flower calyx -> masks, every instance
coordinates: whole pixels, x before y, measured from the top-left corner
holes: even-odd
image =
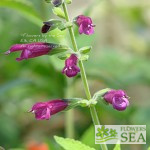
[[[93,99],[88,100],[84,99],[80,101],[78,101],[78,102],[81,107],[86,107],[95,106],[97,103],[97,101]]]

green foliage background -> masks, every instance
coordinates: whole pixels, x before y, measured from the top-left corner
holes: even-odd
[[[147,125],[147,145],[122,145],[122,150],[131,149],[145,150],[150,144],[150,121],[149,117],[150,111],[150,64],[150,16],[150,2],[146,0],[141,1],[113,0],[105,0],[101,1],[97,0],[86,0],[78,1],[73,0],[73,4],[68,7],[72,18],[80,14],[91,15],[96,26],[94,35],[90,36],[82,35],[80,37],[76,28],[76,36],[79,47],[89,45],[93,46],[89,61],[85,62],[86,72],[87,72],[91,90],[93,95],[99,89],[108,87],[117,89],[121,88],[127,91],[128,95],[131,97],[130,102],[130,106],[126,111],[122,112],[116,111],[109,106],[100,103],[97,107],[101,124],[112,125],[121,124],[136,125]],[[53,135],[57,135],[65,137],[65,126],[64,113],[58,114],[49,121],[36,121],[32,114],[26,113],[36,101],[44,101],[56,98],[65,97],[67,88],[67,80],[65,76],[61,74],[61,70],[65,62],[54,57],[45,56],[16,63],[15,59],[18,55],[17,53],[7,56],[3,54],[12,44],[21,43],[22,34],[26,33],[30,35],[39,35],[42,22],[52,18],[56,18],[52,13],[52,8],[50,4],[46,4],[43,0],[1,0],[0,3],[0,145],[7,149],[12,148],[25,148],[29,141],[36,141],[48,143],[51,150],[62,149],[54,142]],[[92,147],[99,149],[94,143],[94,132],[91,126],[92,123],[89,111],[85,109],[78,108],[74,110],[75,130],[75,138]],[[51,42],[70,44],[70,38],[67,39],[67,32],[61,32],[56,30],[49,34],[52,36],[46,39]],[[72,86],[73,92],[72,96],[79,97],[85,97],[80,78],[77,78]],[[109,145],[111,150],[115,145]],[[29,41],[34,38],[25,38]],[[61,34],[60,38],[55,35]],[[37,41],[42,39],[36,38]]]

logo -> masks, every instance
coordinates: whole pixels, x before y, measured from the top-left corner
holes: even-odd
[[[146,125],[96,125],[95,128],[95,144],[105,144],[103,143],[110,144],[115,144],[119,142],[121,144],[146,144]]]

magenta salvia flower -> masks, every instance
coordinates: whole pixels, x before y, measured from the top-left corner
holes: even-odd
[[[92,19],[89,17],[82,15],[78,15],[80,16],[76,17],[76,23],[79,27],[79,33],[81,34],[85,33],[83,34],[89,35],[94,34],[94,29],[95,25],[93,25]]]
[[[129,104],[128,97],[126,93],[124,92],[126,91],[120,90],[111,90],[107,92],[104,96],[104,100],[109,103],[112,104],[113,108],[120,111],[125,110]]]
[[[28,112],[31,112],[35,114],[35,118],[38,120],[48,120],[52,117],[51,116],[65,109],[68,105],[68,101],[66,100],[56,99],[58,100],[53,100],[45,102],[39,102],[33,105],[32,109]]]
[[[57,46],[59,45],[55,44],[49,43],[38,42],[37,43],[21,44],[17,44],[12,46],[9,51],[8,51],[4,54],[8,54],[7,55],[13,52],[20,51],[22,51],[20,57],[21,58],[16,58],[17,61],[21,61],[22,60],[36,57],[49,54],[50,51]]]
[[[77,65],[78,59],[76,55],[74,54],[73,54],[67,59],[66,59],[65,63],[65,67],[63,69],[62,73],[67,75],[69,77],[73,77],[77,75],[78,73],[79,71],[80,73],[80,70],[78,66]]]

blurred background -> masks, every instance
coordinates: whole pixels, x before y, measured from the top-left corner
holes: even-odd
[[[46,21],[52,18],[58,18],[52,14],[52,5],[44,3],[44,0],[1,0],[0,3],[0,145],[7,150],[61,150],[62,148],[54,141],[53,136],[56,135],[66,137],[66,132],[65,128],[66,124],[65,117],[65,113],[60,113],[52,117],[50,121],[36,121],[33,115],[27,112],[36,101],[46,101],[50,99],[63,98],[68,96],[77,97],[85,97],[84,90],[81,83],[80,76],[72,80],[72,84],[68,87],[68,79],[60,73],[65,63],[54,56],[52,57],[44,56],[20,62],[14,60],[20,54],[16,53],[6,56],[3,53],[9,49],[11,45],[18,43],[39,42],[39,41],[60,43],[72,45],[67,32],[61,32],[57,29],[51,32],[48,37],[42,37],[40,30],[42,25],[42,21]],[[125,89],[130,97],[130,106],[125,112],[119,112],[115,110],[110,106],[106,106],[101,101],[97,107],[98,115],[102,124],[107,125],[147,125],[147,145],[121,145],[122,150],[146,150],[150,144],[150,121],[149,117],[150,111],[150,1],[146,0],[80,0],[73,0],[73,4],[68,6],[70,15],[72,19],[80,14],[87,15],[91,17],[96,25],[95,34],[91,36],[79,35],[75,26],[75,34],[79,48],[85,46],[92,45],[93,49],[90,55],[89,61],[84,63],[85,65],[92,94],[100,89],[108,87],[118,89]],[[74,138],[92,147],[99,149],[99,146],[94,144],[94,132],[91,117],[88,109],[84,108],[77,108],[73,110],[74,130]],[[113,149],[114,145],[108,145],[109,149]],[[34,35],[40,35],[36,39]]]

